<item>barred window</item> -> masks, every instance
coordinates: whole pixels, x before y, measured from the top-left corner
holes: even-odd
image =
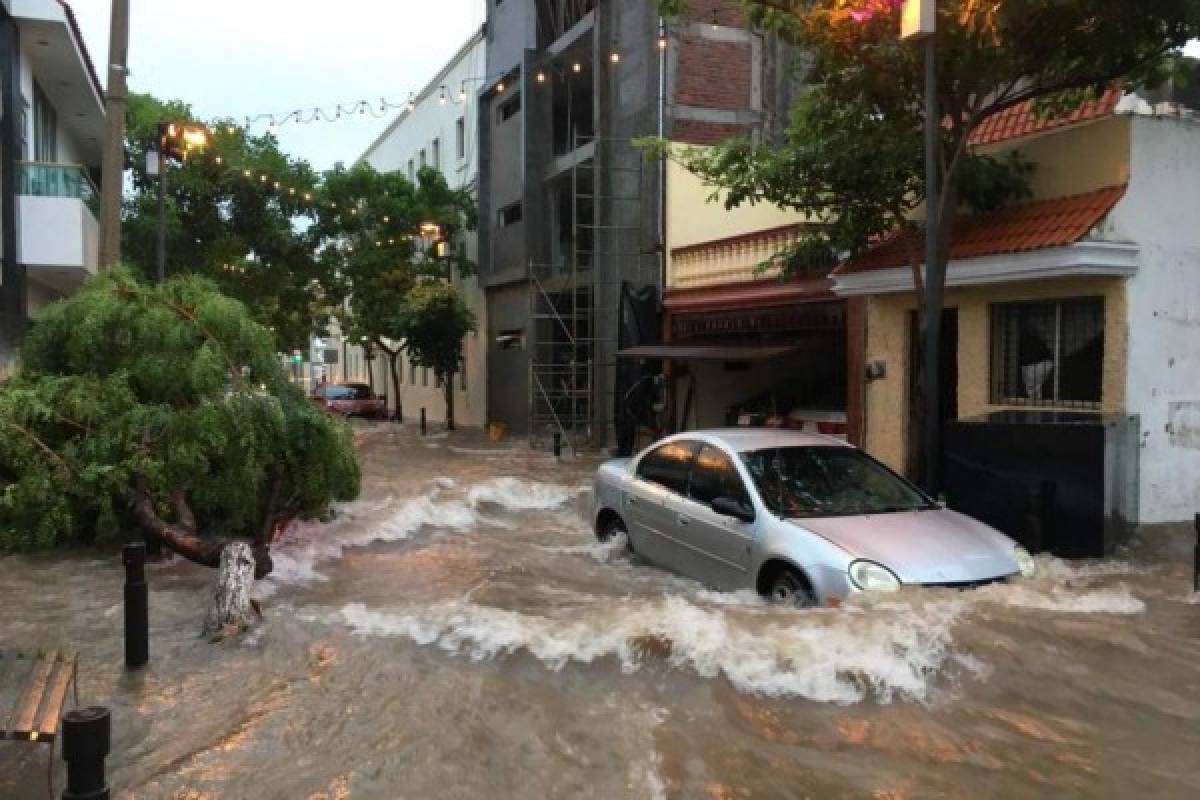
[[[1089,409],[1099,408],[1101,401],[1104,311],[1103,298],[1080,298],[1047,302],[995,304],[991,306],[992,355],[991,368],[991,403],[1001,405],[1029,405]]]

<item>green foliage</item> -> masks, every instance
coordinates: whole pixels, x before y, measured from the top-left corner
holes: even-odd
[[[707,179],[729,190],[729,204],[765,201],[806,212],[827,223],[803,247],[854,253],[896,226],[906,225],[925,196],[923,168],[923,58],[921,45],[899,40],[900,0],[741,0],[752,23],[780,34],[805,52],[797,74],[810,89],[795,106],[784,142],[765,145],[737,141],[708,153],[693,150],[673,155]],[[1200,4],[1194,0],[1008,0],[997,4],[972,0],[938,0],[939,104],[944,118],[941,141],[943,235],[949,235],[949,213],[961,204],[980,211],[1026,196],[1030,166],[1017,156],[990,158],[970,151],[970,133],[986,116],[1031,99],[1048,114],[1069,109],[1115,83],[1155,86],[1173,74],[1182,45],[1200,34]],[[665,13],[684,12],[687,0],[658,0]]]
[[[285,156],[273,135],[251,136],[242,127],[222,126],[211,130],[204,153],[170,165],[167,186],[167,276],[188,272],[210,277],[226,293],[244,302],[258,322],[272,330],[281,350],[305,346],[319,319],[327,313],[323,298],[311,288],[329,278],[302,229],[313,213],[304,196],[318,184],[319,176],[304,162]],[[146,153],[155,147],[159,122],[196,122],[189,106],[179,101],[164,102],[145,94],[130,95],[126,147],[132,190],[124,199],[123,256],[144,278],[157,274],[158,178],[146,173]],[[298,189],[296,194],[276,192],[273,181]],[[271,176],[271,183],[261,181],[262,174]]]
[[[0,388],[0,551],[81,543],[133,534],[128,498],[134,489],[149,494],[164,519],[172,515],[171,492],[181,492],[198,520],[199,535],[254,537],[274,520],[322,516],[333,501],[351,499],[359,492],[359,470],[348,427],[318,410],[282,373],[270,334],[252,319],[242,304],[222,294],[210,280],[186,274],[151,288],[120,269],[90,281],[79,294],[48,307],[25,339],[20,372]]]
[[[467,334],[476,330],[476,318],[453,286],[439,281],[422,281],[410,290],[402,308],[405,331],[405,348],[413,364],[432,369],[444,382],[461,369],[463,360],[463,339]]]

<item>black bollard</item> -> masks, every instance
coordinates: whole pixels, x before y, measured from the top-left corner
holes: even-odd
[[[67,785],[62,795],[62,800],[110,800],[110,791],[106,783],[105,760],[110,751],[111,737],[111,715],[107,708],[96,706],[68,712],[62,717],[62,756],[67,766]]]
[[[425,436],[427,432],[427,427],[426,410],[424,406],[420,410],[420,435]]]
[[[562,441],[561,432],[556,431],[553,435],[553,453],[556,458],[560,458],[562,453]]]
[[[127,669],[138,669],[148,662],[148,589],[145,578],[146,549],[144,542],[125,544],[123,551],[123,562],[126,569],[126,577],[124,589],[125,621],[125,656]]]

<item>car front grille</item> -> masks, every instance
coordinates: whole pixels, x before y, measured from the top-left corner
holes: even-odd
[[[920,585],[927,588],[941,588],[965,590],[974,589],[993,584],[1007,582],[1009,576],[1000,576],[990,578],[972,581],[937,583],[925,583]]]

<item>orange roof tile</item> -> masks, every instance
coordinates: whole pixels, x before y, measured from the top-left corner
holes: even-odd
[[[1032,100],[1016,105],[985,118],[971,134],[970,143],[977,146],[991,144],[1032,134],[1109,116],[1113,114],[1122,94],[1120,89],[1113,87],[1104,92],[1096,101],[1085,103],[1066,116],[1044,119],[1034,114]]]
[[[1108,214],[1125,193],[1125,186],[1116,186],[1078,195],[1035,202],[978,215],[961,215],[956,221],[950,252],[951,260],[966,259],[992,255],[1026,252],[1049,247],[1065,246],[1078,242]],[[924,231],[911,231],[889,238],[870,250],[838,267],[834,274],[848,274],[909,265],[908,252],[917,252],[924,264]]]

